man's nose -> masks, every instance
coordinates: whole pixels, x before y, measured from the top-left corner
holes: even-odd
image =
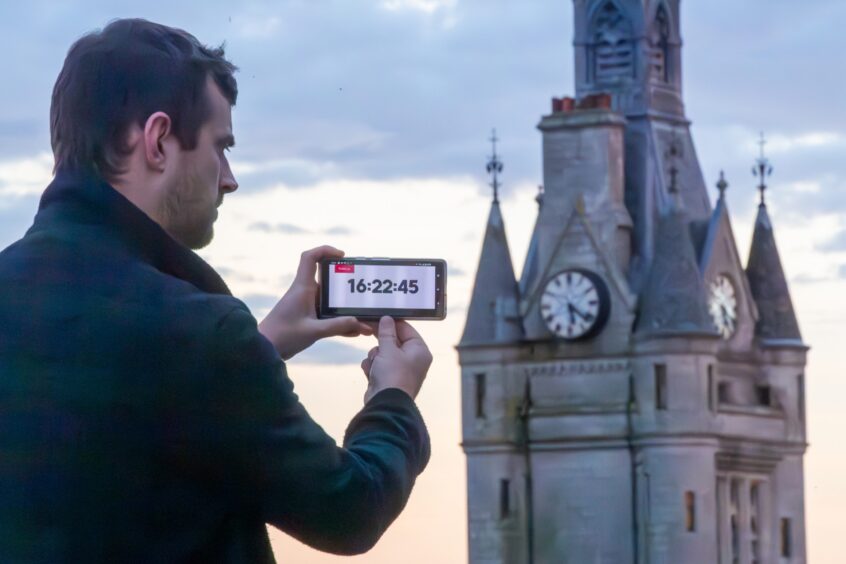
[[[227,194],[236,191],[239,185],[230,171],[222,176],[220,185],[220,189],[223,194]]]

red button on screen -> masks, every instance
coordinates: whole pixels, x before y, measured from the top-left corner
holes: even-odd
[[[354,273],[354,264],[336,264],[334,271],[336,273]]]

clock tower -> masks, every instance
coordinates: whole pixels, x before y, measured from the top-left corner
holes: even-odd
[[[494,196],[465,327],[458,349],[461,367],[463,446],[467,459],[470,563],[576,563],[645,564],[669,562],[738,564],[805,562],[803,459],[805,447],[805,345],[802,341],[765,201],[766,180],[772,170],[763,152],[756,163],[761,199],[751,249],[745,266],[736,246],[724,194],[729,185],[721,174],[714,206],[710,202],[683,109],[679,0],[574,0],[576,97],[553,98],[550,112],[540,119],[544,186],[538,197],[538,215],[520,277],[514,273],[498,196],[500,163],[495,151],[487,170],[493,174]]]

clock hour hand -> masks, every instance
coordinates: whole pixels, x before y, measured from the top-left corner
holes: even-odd
[[[584,321],[589,322],[593,321],[594,317],[592,314],[587,314],[583,312],[571,304],[567,304],[571,314],[571,322],[573,319],[572,315],[574,313],[583,319]]]
[[[575,319],[574,312],[576,311],[574,307],[571,303],[568,302],[567,305],[569,315],[570,323],[571,325],[575,323]]]

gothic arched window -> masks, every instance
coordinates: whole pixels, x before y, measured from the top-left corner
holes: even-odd
[[[633,57],[632,32],[628,21],[615,3],[609,0],[597,12],[594,19],[592,39],[592,59],[593,79],[597,82],[616,82],[619,78],[632,77],[634,72]]]
[[[665,6],[661,5],[656,12],[656,15],[650,39],[651,47],[651,74],[653,78],[665,82],[670,82],[670,47],[669,43],[670,39],[670,20]]]

